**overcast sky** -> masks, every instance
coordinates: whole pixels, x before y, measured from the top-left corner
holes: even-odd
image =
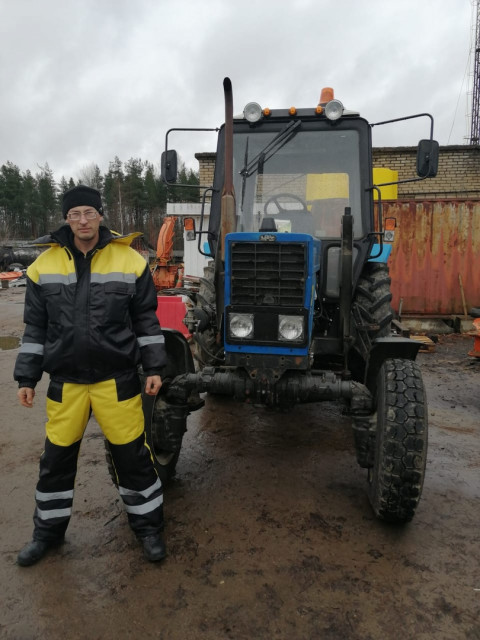
[[[216,127],[224,121],[223,78],[228,75],[233,82],[234,112],[239,114],[250,100],[272,108],[316,106],[322,86],[332,86],[347,109],[357,110],[371,122],[427,111],[435,117],[435,138],[443,145],[468,142],[473,60],[471,56],[474,1],[470,0],[159,0],[0,0],[0,165],[12,161],[23,171],[48,163],[58,181],[63,176],[77,178],[80,169],[95,162],[104,173],[116,154],[123,162],[134,156],[158,165],[167,129],[174,127]],[[374,145],[412,145],[429,134],[427,120],[420,129],[412,123],[374,128]],[[198,135],[195,139],[185,135],[172,141],[190,167],[199,167],[192,158],[195,151],[215,151],[214,139]]]

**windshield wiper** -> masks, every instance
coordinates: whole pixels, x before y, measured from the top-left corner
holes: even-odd
[[[241,200],[241,204],[240,208],[243,213],[243,208],[245,193],[246,181],[247,175],[245,174],[243,168],[241,172],[242,176],[242,181]],[[249,137],[247,137],[246,141],[244,161],[244,169],[247,165],[248,159],[248,157]]]
[[[259,166],[263,167],[266,161],[272,157],[279,150],[296,134],[296,130],[301,126],[301,120],[291,122],[278,133],[249,163],[245,162],[244,166],[240,172],[244,179],[253,175]]]

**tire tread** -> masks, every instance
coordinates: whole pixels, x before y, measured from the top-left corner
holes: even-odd
[[[409,522],[413,517],[421,496],[425,473],[428,431],[426,400],[420,369],[414,361],[403,359],[389,359],[383,364],[379,372],[378,390],[382,384],[384,391],[378,395],[385,400],[383,407],[377,407],[377,429],[384,428],[382,433],[377,432],[377,441],[374,467],[371,472],[370,487],[370,499],[375,514],[383,520],[400,523]],[[383,412],[380,420],[378,413]]]

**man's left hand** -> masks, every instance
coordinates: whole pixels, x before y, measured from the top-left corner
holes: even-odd
[[[148,376],[146,380],[145,393],[148,395],[156,396],[162,385],[162,381],[160,375],[154,375],[152,376]]]

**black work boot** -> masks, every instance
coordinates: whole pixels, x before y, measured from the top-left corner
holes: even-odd
[[[161,535],[159,534],[153,534],[148,536],[140,538],[142,544],[145,557],[151,562],[157,562],[163,560],[166,556],[166,549],[165,544]]]
[[[60,544],[64,540],[57,542],[42,541],[34,539],[26,545],[19,553],[17,557],[17,564],[21,566],[29,566],[34,564],[44,557],[47,551],[51,548]]]

